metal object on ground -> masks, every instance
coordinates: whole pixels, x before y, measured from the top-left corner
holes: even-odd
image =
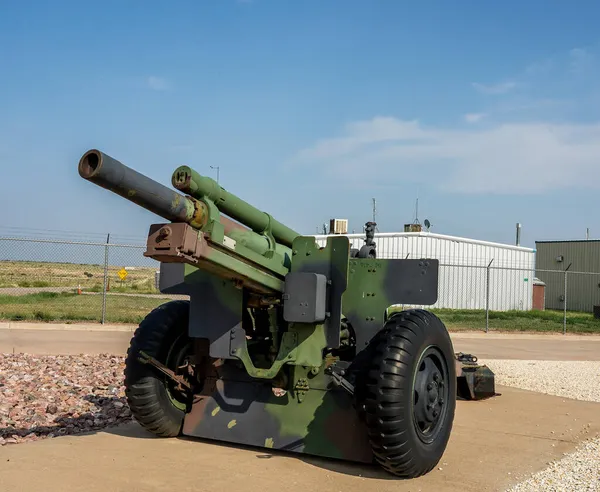
[[[494,373],[490,370],[488,366],[476,364],[478,359],[471,354],[456,353],[457,391],[457,397],[467,400],[480,400],[489,398],[496,395]]]
[[[321,248],[312,236],[302,236],[185,165],[176,169],[171,182],[184,195],[160,185],[96,149],[85,153],[79,163],[80,176],[111,191],[169,221],[150,225],[145,255],[160,262],[159,286],[161,293],[187,295],[190,301],[170,301],[151,311],[140,324],[131,341],[125,366],[125,391],[132,414],[142,426],[159,436],[185,435],[379,465],[396,476],[413,478],[433,470],[445,451],[453,423],[457,392],[457,362],[448,332],[439,318],[424,309],[393,310],[396,305],[432,305],[437,301],[439,261],[432,259],[378,259],[374,240],[375,222],[365,224],[365,245],[359,250],[351,250],[347,235],[332,235]],[[458,367],[474,389],[474,397],[487,391],[467,361]]]

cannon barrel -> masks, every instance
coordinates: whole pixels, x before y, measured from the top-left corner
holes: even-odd
[[[206,204],[191,197],[183,195],[155,181],[123,164],[117,160],[96,149],[90,149],[81,158],[78,165],[78,170],[81,177],[126,199],[146,209],[171,222],[184,222],[189,224],[193,227],[200,228],[205,225],[209,215]],[[218,219],[224,228],[224,233],[236,241],[263,256],[269,248],[269,242],[267,238],[253,232],[242,225],[225,216],[221,215]],[[275,244],[275,250],[283,265],[289,267],[291,252],[289,248],[281,244]]]
[[[260,210],[222,188],[217,182],[210,178],[199,174],[188,166],[179,166],[172,175],[172,183],[175,188],[199,200],[206,198],[210,199],[224,213],[260,234],[270,227],[272,235],[278,243],[291,247],[294,239],[300,234],[276,220],[268,214]]]
[[[82,155],[78,165],[78,170],[81,177],[103,188],[107,189],[172,222],[186,222],[191,224],[202,219],[198,215],[202,212],[196,209],[194,202],[189,198],[171,189],[126,166],[120,162],[98,150],[92,149]]]

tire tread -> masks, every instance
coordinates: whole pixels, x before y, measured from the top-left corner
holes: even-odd
[[[154,368],[140,363],[137,359],[140,349],[164,363],[161,357],[170,340],[186,328],[189,309],[189,301],[176,300],[168,302],[152,310],[140,324],[134,333],[127,354],[124,373],[125,379],[125,393],[128,404],[134,418],[143,428],[160,437],[174,437],[180,434],[184,415],[183,411],[172,404],[168,398],[166,389],[163,381]]]
[[[415,449],[420,443],[412,430],[412,408],[406,405],[407,391],[412,394],[412,368],[419,358],[417,354],[427,333],[432,334],[436,339],[436,343],[446,357],[449,377],[454,379],[449,382],[450,391],[455,388],[455,375],[452,345],[445,326],[433,313],[420,309],[413,309],[393,314],[369,344],[373,355],[370,365],[366,368],[365,389],[365,413],[368,435],[375,460],[385,470],[397,476],[408,478],[416,478],[429,472],[435,467],[446,447],[454,416],[455,402],[452,391],[443,436],[429,455]]]

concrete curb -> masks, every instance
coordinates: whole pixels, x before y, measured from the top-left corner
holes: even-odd
[[[0,330],[28,330],[51,331],[87,331],[110,332],[133,332],[137,327],[137,325],[98,324],[84,323],[46,323],[24,322],[0,322]]]

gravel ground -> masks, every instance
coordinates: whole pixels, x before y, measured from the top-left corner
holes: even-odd
[[[600,402],[600,361],[550,361],[528,360],[478,360],[482,364],[487,364],[495,374],[497,384],[514,387],[573,399]]]
[[[106,355],[94,356],[43,356],[0,354],[0,445],[13,444],[50,437],[76,434],[97,430],[131,420],[131,415],[124,396],[123,379],[124,358]]]
[[[546,469],[537,473],[527,480],[510,489],[511,492],[535,492],[542,491],[546,492],[573,491],[600,491],[600,439],[586,441],[576,452],[569,454],[561,460],[554,462]]]
[[[574,361],[480,360],[479,363],[486,364],[495,372],[497,384],[519,388],[573,399],[600,402],[600,362]],[[576,451],[550,464],[548,468],[535,474],[531,477],[511,488],[509,492],[600,491],[600,438],[584,442]]]

